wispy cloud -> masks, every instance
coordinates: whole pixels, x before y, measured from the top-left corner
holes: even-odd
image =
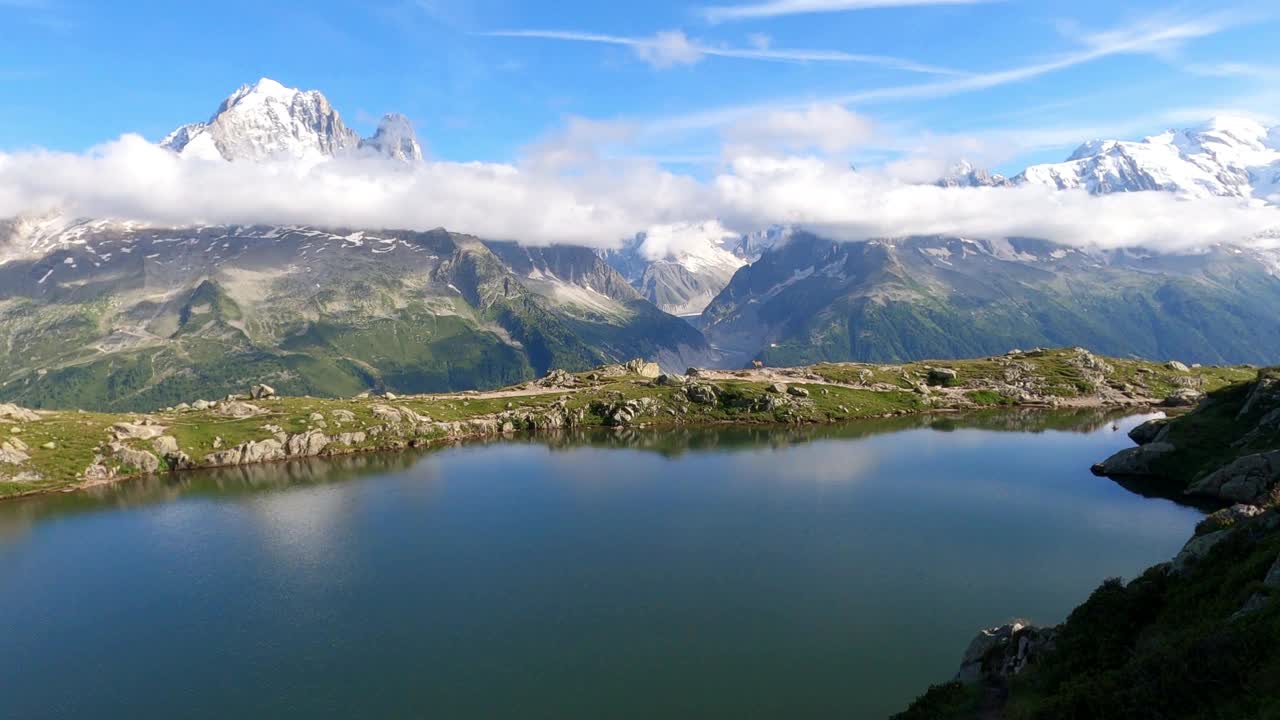
[[[531,38],[593,43],[631,47],[641,59],[658,68],[665,68],[696,63],[708,56],[778,62],[812,62],[865,64],[918,73],[963,77],[964,72],[889,56],[852,53],[839,51],[771,48],[765,36],[756,36],[752,47],[738,48],[709,45],[690,38],[680,30],[663,31],[647,37],[631,37],[573,31],[551,30],[506,30],[481,33],[490,37]]]
[[[839,12],[886,8],[984,4],[994,0],[773,0],[761,3],[715,6],[702,9],[701,15],[710,22],[721,22],[775,17],[789,15]]]
[[[1165,53],[1187,41],[1217,34],[1233,26],[1237,20],[1225,14],[1193,19],[1164,21],[1148,19],[1130,26],[1092,35],[1086,47],[1047,60],[1002,70],[960,76],[932,82],[872,89],[817,98],[798,98],[714,109],[659,120],[648,125],[651,132],[679,131],[720,127],[735,122],[744,117],[774,110],[805,107],[815,102],[844,105],[853,105],[938,98],[985,90],[1028,80],[1118,55]]]

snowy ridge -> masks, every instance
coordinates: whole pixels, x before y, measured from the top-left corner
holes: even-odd
[[[1063,189],[1083,188],[1092,193],[1130,192],[1151,190],[1172,192],[1192,198],[1233,197],[1257,203],[1274,203],[1280,184],[1280,128],[1268,128],[1249,118],[1221,116],[1197,128],[1177,131],[1172,130],[1135,142],[1111,140],[1085,142],[1065,162],[1031,166],[1013,180],[1017,183],[1035,183]]]
[[[390,114],[383,118],[374,137],[364,140],[348,127],[323,94],[315,90],[305,91],[287,87],[267,77],[251,85],[244,85],[225,99],[207,122],[182,125],[160,141],[160,145],[187,157],[211,160],[258,162],[280,159],[316,161],[353,153],[363,147],[403,162],[421,162],[423,154],[412,124],[404,115]]]

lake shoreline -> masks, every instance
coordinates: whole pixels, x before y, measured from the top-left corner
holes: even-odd
[[[221,401],[199,401],[150,413],[36,412],[0,404],[0,417],[11,431],[2,447],[20,471],[6,482],[0,465],[0,499],[82,490],[151,474],[244,465],[306,457],[392,451],[548,429],[595,427],[662,429],[736,424],[792,426],[840,423],[855,420],[1006,409],[1153,408],[1188,388],[1216,389],[1236,380],[1246,372],[1243,368],[1203,368],[1099,357],[1079,349],[1028,352],[968,361],[940,361],[892,366],[851,363],[735,371],[690,370],[686,375],[662,374],[653,363],[634,362],[574,374],[556,370],[541,380],[497,391],[400,396],[390,393],[344,400],[278,396],[264,385]]]

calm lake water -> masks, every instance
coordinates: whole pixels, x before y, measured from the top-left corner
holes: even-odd
[[[1138,421],[1057,415],[992,415],[967,421],[914,419],[803,430],[743,430],[559,437],[204,473],[0,504],[0,716],[8,718],[270,717],[577,718],[879,718],[902,708],[931,682],[948,680],[975,631],[1017,617],[1056,624],[1107,576],[1130,576],[1173,555],[1189,535],[1199,513],[1164,500],[1142,498],[1088,472],[1090,464],[1129,444],[1123,432]]]

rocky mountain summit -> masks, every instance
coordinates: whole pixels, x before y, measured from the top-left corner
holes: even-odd
[[[316,160],[352,154],[363,148],[403,162],[421,162],[423,154],[412,124],[401,114],[388,114],[382,120],[374,136],[363,140],[348,126],[322,93],[316,90],[304,91],[287,87],[267,77],[251,85],[242,86],[222,102],[209,120],[180,127],[161,140],[160,145],[187,157],[252,162],[284,159],[297,160]]]

